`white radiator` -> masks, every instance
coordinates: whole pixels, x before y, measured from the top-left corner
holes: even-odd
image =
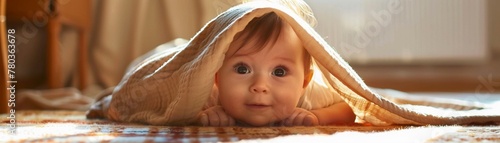
[[[489,57],[487,41],[486,0],[306,0],[313,10],[318,21],[316,29],[325,39],[332,46],[349,62],[357,64],[423,64],[476,64],[486,61]]]

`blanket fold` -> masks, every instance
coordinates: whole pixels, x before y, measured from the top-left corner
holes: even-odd
[[[299,37],[308,53],[312,56],[315,68],[315,74],[320,73],[323,78],[324,85],[331,89],[333,93],[307,97],[320,99],[335,95],[339,95],[351,107],[358,118],[375,125],[408,124],[418,125],[433,124],[460,124],[494,122],[500,122],[500,113],[498,109],[488,108],[475,104],[459,104],[428,100],[422,101],[400,98],[394,96],[377,94],[378,89],[370,89],[358,75],[340,55],[302,18],[293,10],[268,2],[259,1],[246,3],[232,8],[221,14],[205,25],[187,44],[174,48],[163,50],[147,57],[129,70],[120,83],[108,97],[101,98],[88,113],[89,118],[101,116],[117,121],[136,122],[157,125],[185,125],[193,123],[196,119],[196,115],[202,110],[212,91],[214,80],[214,75],[221,66],[226,52],[235,35],[244,29],[247,24],[254,18],[271,12],[275,13],[292,27]],[[388,92],[387,93],[401,95],[405,93]],[[95,112],[103,112],[96,115]],[[417,103],[426,103],[421,105]]]

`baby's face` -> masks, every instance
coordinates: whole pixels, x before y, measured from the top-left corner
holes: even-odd
[[[238,121],[254,126],[264,126],[284,119],[291,115],[297,105],[304,88],[304,59],[303,55],[305,51],[302,47],[300,40],[290,26],[285,24],[278,39],[274,45],[268,44],[260,52],[249,52],[255,47],[251,47],[253,40],[247,41],[238,41],[251,44],[246,44],[239,50],[235,47],[230,47],[227,54],[232,57],[226,57],[223,65],[217,74],[217,85],[219,89],[219,100],[226,113]]]

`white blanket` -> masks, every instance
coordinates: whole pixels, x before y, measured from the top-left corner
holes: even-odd
[[[429,124],[460,124],[494,122],[500,122],[500,110],[483,106],[475,103],[432,100],[426,99],[414,99],[405,97],[405,93],[384,90],[376,91],[368,87],[358,75],[331,46],[326,43],[321,37],[310,25],[294,12],[281,6],[266,2],[251,2],[231,8],[211,21],[192,38],[187,44],[174,48],[161,51],[147,57],[129,70],[111,95],[103,98],[89,111],[88,117],[92,118],[101,116],[115,121],[134,122],[158,125],[185,125],[193,123],[196,117],[211,94],[215,74],[221,66],[228,47],[236,33],[243,30],[248,23],[254,18],[273,11],[293,28],[309,53],[313,58],[316,68],[315,74],[320,74],[324,77],[323,83],[331,89],[331,93],[310,97],[312,101],[340,96],[352,108],[358,119],[377,125],[404,124],[424,125]],[[92,114],[100,111],[100,114]]]

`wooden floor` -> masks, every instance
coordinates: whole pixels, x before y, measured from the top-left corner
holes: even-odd
[[[489,93],[500,92],[500,58],[496,58],[490,62],[483,64],[485,65],[469,66],[459,65],[455,66],[419,65],[404,66],[392,65],[372,65],[368,66],[358,65],[352,65],[354,70],[358,73],[368,86],[383,88],[389,88],[409,92],[474,92]]]

